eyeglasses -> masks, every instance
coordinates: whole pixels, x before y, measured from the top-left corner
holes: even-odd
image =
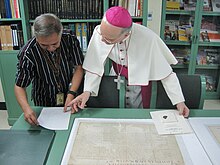
[[[44,37],[40,36],[36,37],[37,44],[38,43],[42,49],[47,50],[50,52],[52,52],[56,50],[60,45],[61,40],[61,36],[56,34],[56,33],[53,34],[46,37]]]
[[[113,39],[110,39],[103,36],[100,29],[100,26],[99,26],[95,28],[97,29],[96,30],[97,32],[107,44],[114,44],[120,41],[119,39],[121,39],[123,35],[121,33],[117,38]]]
[[[45,45],[38,42],[42,49],[47,50],[52,50],[57,49],[60,45],[60,43],[56,43],[51,45]]]

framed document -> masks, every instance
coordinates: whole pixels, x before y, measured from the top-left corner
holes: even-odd
[[[201,143],[206,152],[210,158],[212,163],[215,165],[218,165],[220,161],[220,118],[210,117],[203,118],[199,117],[201,118],[190,118],[189,121],[194,131]]]
[[[185,165],[202,164],[211,165],[210,161],[199,142],[194,133],[179,135],[159,135],[151,119],[106,119],[84,118],[77,118],[74,122],[68,142],[66,147],[61,165],[83,165],[87,164],[92,165],[126,165],[124,164],[134,165],[138,164],[143,165],[153,165],[157,164],[168,165],[172,164]]]

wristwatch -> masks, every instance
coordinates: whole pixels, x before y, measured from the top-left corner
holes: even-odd
[[[75,98],[77,96],[77,92],[69,90],[67,93],[68,94],[72,94]]]

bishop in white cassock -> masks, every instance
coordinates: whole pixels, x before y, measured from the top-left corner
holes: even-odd
[[[126,76],[127,90],[131,92],[126,92],[126,99],[127,107],[138,108],[147,108],[149,100],[147,102],[143,94],[144,88],[141,87],[148,87],[150,81],[155,80],[161,80],[164,87],[173,105],[176,105],[181,114],[188,117],[189,110],[185,104],[181,88],[176,74],[172,71],[171,64],[176,64],[177,61],[171,52],[158,35],[146,27],[132,22],[132,18],[126,9],[116,6],[118,7],[113,7],[107,10],[102,20],[101,25],[99,25],[95,28],[88,47],[83,66],[86,72],[84,86],[84,93],[80,95],[68,105],[72,105],[72,112],[78,111],[77,107],[84,108],[84,107],[90,96],[97,96],[102,75],[104,74],[104,66],[107,58],[110,58],[113,62],[112,74],[117,74],[120,79],[120,76]]]

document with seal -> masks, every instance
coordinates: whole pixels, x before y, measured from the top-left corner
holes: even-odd
[[[152,118],[156,128],[158,132],[158,134],[178,134],[191,133],[193,132],[189,124],[185,118],[181,115],[178,114],[180,113],[176,110],[160,110],[162,111],[158,111],[150,112]]]

